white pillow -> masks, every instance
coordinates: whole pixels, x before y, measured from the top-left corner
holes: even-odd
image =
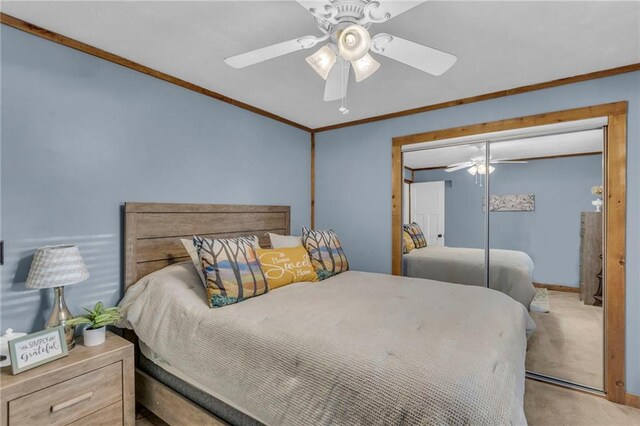
[[[192,239],[180,239],[183,245],[190,257],[201,279],[203,284],[206,288],[207,283],[206,279],[198,254],[197,250],[193,243]]]
[[[270,237],[271,247],[275,249],[280,248],[287,248],[301,246],[303,245],[301,236],[286,236],[272,233],[268,233],[269,239]]]

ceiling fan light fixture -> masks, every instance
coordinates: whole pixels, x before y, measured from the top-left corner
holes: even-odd
[[[347,61],[357,61],[366,55],[369,49],[371,42],[371,38],[367,29],[360,25],[353,24],[347,27],[340,32],[337,42],[340,55]]]
[[[468,171],[473,175],[475,175],[475,172],[476,172],[481,175],[485,175],[487,171],[487,167],[483,164],[478,164],[480,165],[474,166],[472,168]],[[495,171],[495,167],[491,166],[489,166],[488,171],[489,169],[489,174],[491,174]],[[471,169],[472,169],[474,168],[477,170],[472,173],[471,173]]]
[[[325,80],[326,80],[331,69],[336,62],[337,58],[335,54],[332,49],[325,45],[312,55],[306,58],[307,63],[311,66],[313,70]]]
[[[475,165],[467,169],[467,172],[473,176],[475,176],[478,171],[478,169]]]
[[[380,65],[372,56],[366,53],[363,57],[356,61],[351,62],[354,70],[356,82],[362,81],[369,77],[373,74],[379,69]]]

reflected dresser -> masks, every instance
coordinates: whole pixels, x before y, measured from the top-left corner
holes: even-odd
[[[580,298],[586,305],[597,305],[602,303],[597,298],[602,292],[600,275],[602,271],[602,256],[603,252],[602,229],[602,212],[581,212],[580,240]]]

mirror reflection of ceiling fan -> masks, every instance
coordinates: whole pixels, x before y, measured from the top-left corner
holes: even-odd
[[[482,156],[472,157],[470,161],[451,164],[446,167],[445,171],[450,173],[458,170],[467,169],[467,172],[473,176],[477,174],[482,175],[487,174],[487,169],[485,156],[483,154]],[[510,160],[502,159],[491,159],[491,155],[488,170],[489,175],[495,171],[495,169],[491,164],[526,164],[527,161]]]
[[[457,56],[386,33],[379,33],[371,37],[368,31],[372,24],[383,23],[426,1],[424,0],[405,1],[390,0],[296,0],[312,14],[318,27],[325,34],[321,36],[304,36],[224,59],[227,64],[235,68],[242,68],[303,49],[310,49],[321,43],[325,43],[320,49],[305,60],[325,81],[324,101],[343,100],[346,96],[350,68],[353,68],[356,82],[361,82],[377,71],[380,65],[369,52],[385,56],[430,74],[438,76],[447,71],[457,60]],[[348,113],[344,104],[341,112]]]

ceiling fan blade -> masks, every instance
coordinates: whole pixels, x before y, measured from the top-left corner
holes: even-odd
[[[371,0],[364,6],[363,11],[364,16],[361,20],[362,23],[383,23],[417,6],[426,1],[427,0],[415,0],[411,1],[397,0],[385,0],[381,1]]]
[[[372,39],[371,50],[376,53],[385,56],[423,71],[436,76],[441,75],[454,65],[458,58],[451,54],[423,45],[385,33],[376,34]]]
[[[309,36],[305,36],[258,49],[238,55],[226,58],[224,61],[228,65],[235,68],[242,68],[293,52],[299,50],[308,49],[327,39],[330,36],[326,35],[321,37]]]
[[[468,161],[464,161],[466,162],[460,162],[447,165],[446,167],[455,167],[461,165],[471,165],[475,163]]]
[[[493,164],[525,164],[529,162],[525,161],[509,160],[493,160],[489,162]]]
[[[470,167],[474,165],[474,163],[464,163],[466,164],[462,164],[455,166],[446,168],[445,171],[446,172],[452,172],[466,168]]]
[[[325,84],[324,101],[333,101],[342,99],[346,96],[348,83],[349,79],[350,63],[346,61],[339,61],[334,64],[330,71]]]
[[[326,20],[334,24],[339,23],[335,16],[338,14],[338,10],[330,1],[326,0],[297,0],[297,2],[313,15],[317,19],[322,20]]]

